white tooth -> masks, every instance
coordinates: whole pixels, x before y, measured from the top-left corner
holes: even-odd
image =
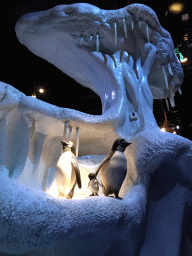
[[[168,68],[169,72],[171,75],[172,77],[173,75],[173,73],[170,63],[168,63]]]
[[[131,28],[133,31],[134,27],[134,22],[135,21],[131,20]]]
[[[173,91],[171,91],[169,99],[172,107],[175,107],[174,95]]]
[[[149,28],[147,23],[146,25],[146,31],[147,39],[148,43],[150,43],[149,32]]]
[[[163,66],[162,65],[162,69],[165,81],[166,88],[168,89],[168,82],[165,70],[165,67]]]
[[[130,55],[129,54],[128,63],[129,66],[132,70],[134,66],[134,61],[132,56]]]
[[[172,107],[175,107],[174,95],[171,99],[170,97],[170,102]]]
[[[79,127],[76,127],[76,157],[78,157],[79,147]]]
[[[127,40],[127,29],[125,19],[123,19],[123,23],[124,29],[125,37]]]
[[[99,51],[99,35],[97,33],[96,44],[96,50],[98,54]]]
[[[169,111],[169,103],[167,98],[165,99],[166,101],[166,103],[168,111]]]
[[[114,25],[115,31],[115,46],[117,43],[117,23],[115,21]]]
[[[180,95],[182,95],[182,92],[180,88],[178,90]]]

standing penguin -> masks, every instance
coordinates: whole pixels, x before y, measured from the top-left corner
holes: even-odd
[[[82,187],[81,182],[80,171],[79,169],[77,160],[75,156],[72,151],[73,144],[71,141],[67,140],[68,141],[61,141],[63,148],[63,153],[60,157],[57,164],[55,172],[57,185],[58,187],[59,192],[59,196],[65,196],[69,199],[73,198],[75,186],[77,184],[80,189]]]
[[[107,196],[110,194],[114,194],[115,198],[119,198],[118,194],[125,178],[127,173],[127,162],[126,158],[124,154],[126,147],[132,144],[123,139],[117,139],[113,144],[113,145],[111,150],[106,157],[101,163],[97,169],[95,173],[95,178],[100,170],[101,170],[100,178],[104,195]]]
[[[88,176],[90,180],[88,186],[89,190],[93,193],[89,196],[100,196],[98,195],[99,189],[99,185],[101,186],[95,175],[95,173],[89,173],[89,174]]]

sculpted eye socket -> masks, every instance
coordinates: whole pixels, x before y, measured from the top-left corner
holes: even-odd
[[[69,7],[65,9],[64,10],[65,14],[69,14],[68,15],[75,13],[76,10],[74,8],[70,7]]]

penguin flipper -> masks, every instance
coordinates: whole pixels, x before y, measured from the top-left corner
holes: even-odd
[[[75,188],[76,182],[75,182],[72,188],[68,194],[67,197],[67,199],[72,199],[74,194],[74,190]]]
[[[113,155],[115,152],[114,150],[111,150],[106,156],[97,169],[95,173],[95,177],[96,177],[98,173],[105,163],[110,160]]]
[[[78,165],[74,162],[71,162],[72,169],[74,169],[76,176],[76,180],[75,185],[76,183],[77,181],[77,183],[79,190],[82,186],[80,172]]]

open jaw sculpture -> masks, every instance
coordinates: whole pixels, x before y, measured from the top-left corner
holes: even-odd
[[[172,105],[174,105],[174,94],[179,89],[183,79],[183,72],[174,52],[174,48],[170,34],[161,27],[155,13],[147,6],[134,4],[118,10],[103,10],[88,4],[59,5],[46,11],[24,15],[16,24],[16,33],[19,41],[35,54],[50,62],[79,83],[91,89],[100,96],[102,104],[102,115],[94,116],[70,109],[60,108],[25,95],[9,85],[1,83],[0,91],[1,107],[0,182],[0,229],[0,251],[8,254],[37,255],[137,255],[179,255],[183,228],[185,207],[188,194],[191,189],[192,142],[182,137],[168,133],[162,133],[156,123],[153,113],[153,98],[169,98]],[[110,149],[113,142],[118,136],[131,141],[132,145],[126,149],[125,154],[128,162],[127,175],[120,192],[121,200],[103,196],[87,198],[88,174],[94,171]],[[63,137],[63,129],[65,137],[69,137],[79,149],[78,159],[82,178],[82,189],[75,189],[74,199],[70,200],[58,198],[58,194],[54,171],[61,152],[60,141]],[[67,136],[67,127],[71,128]]]

